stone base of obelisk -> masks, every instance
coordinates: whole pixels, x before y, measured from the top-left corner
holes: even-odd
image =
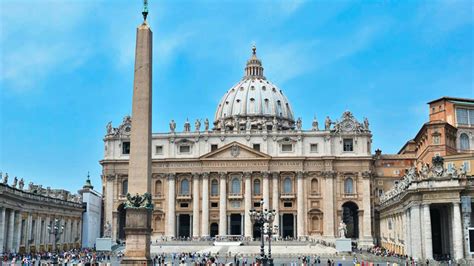
[[[124,229],[126,237],[126,244],[124,257],[121,262],[121,264],[132,265],[152,265],[152,261],[150,257],[151,223],[151,210],[145,209],[132,209],[130,208],[126,210],[126,225]]]

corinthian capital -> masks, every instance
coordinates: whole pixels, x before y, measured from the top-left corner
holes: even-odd
[[[169,175],[168,173],[168,180],[175,180],[176,175],[174,173],[170,173]]]

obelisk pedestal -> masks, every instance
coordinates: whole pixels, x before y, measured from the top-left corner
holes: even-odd
[[[153,208],[150,191],[151,185],[151,128],[152,106],[152,33],[150,27],[145,20],[137,29],[134,82],[132,108],[132,123],[130,145],[129,172],[128,180],[129,186],[129,193],[125,204],[126,212],[125,234],[126,238],[125,256],[120,264],[137,265],[151,265],[150,251],[151,219]]]

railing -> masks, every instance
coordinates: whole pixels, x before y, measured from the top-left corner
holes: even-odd
[[[229,193],[228,196],[229,199],[242,199],[242,197],[243,197],[241,193]]]
[[[284,199],[290,199],[295,198],[295,193],[281,193],[281,198]]]
[[[185,200],[192,199],[192,196],[189,194],[178,194],[177,197],[178,200]]]

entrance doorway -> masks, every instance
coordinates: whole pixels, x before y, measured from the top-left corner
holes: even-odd
[[[242,215],[240,214],[231,214],[230,217],[230,235],[242,235]]]
[[[190,237],[191,235],[191,227],[190,229],[191,222],[191,218],[189,214],[181,214],[177,217],[179,217],[179,221],[178,236],[181,237]]]
[[[210,228],[210,237],[216,237],[214,236],[218,235],[218,233],[219,225],[216,223],[211,223]]]
[[[285,238],[287,237],[294,238],[294,215],[292,214],[283,214],[282,219],[282,237]]]
[[[451,233],[449,228],[453,228],[450,225],[450,217],[448,206],[444,205],[432,204],[430,207],[431,229],[432,233],[432,239],[433,257],[438,260],[443,259],[447,259],[447,257],[451,252],[450,238]]]
[[[353,202],[347,202],[342,205],[343,212],[342,215],[342,219],[343,221],[346,225],[347,230],[346,237],[349,238],[358,238],[359,236],[359,230],[358,209],[358,205]]]
[[[120,204],[117,210],[118,212],[118,239],[121,240],[125,240],[125,238],[126,238],[124,229],[126,224],[126,211],[124,207],[124,204]]]

